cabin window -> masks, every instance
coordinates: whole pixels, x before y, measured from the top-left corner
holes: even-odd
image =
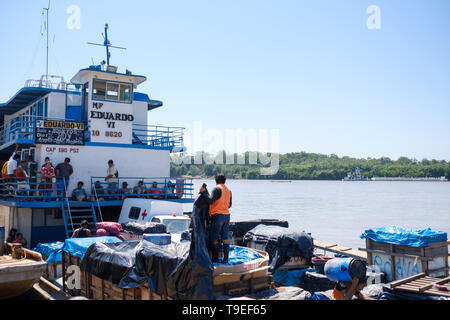
[[[154,218],[153,217],[152,222],[159,223],[161,222],[159,218]]]
[[[140,210],[142,210],[138,207],[131,207],[129,213],[129,218],[132,219],[136,220],[138,219],[140,215]]]
[[[131,102],[131,94],[132,88],[131,90],[131,85],[127,84],[120,84],[120,101],[127,102]]]
[[[105,100],[106,98],[106,81],[104,81],[94,80],[93,97],[94,99],[98,99]]]
[[[117,101],[129,103],[132,101],[132,86],[131,84],[112,82],[101,80],[94,80],[93,93],[93,99],[102,100]]]

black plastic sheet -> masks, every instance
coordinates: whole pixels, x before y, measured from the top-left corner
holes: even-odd
[[[233,237],[240,238],[244,238],[245,234],[259,225],[273,226],[277,226],[286,228],[290,227],[287,221],[283,221],[276,219],[256,219],[258,220],[238,221],[234,221],[230,222],[230,229],[233,233]]]
[[[248,242],[252,241],[256,243],[265,244],[265,251],[269,253],[269,271],[272,272],[287,262],[292,257],[302,257],[310,260],[313,256],[313,238],[305,232],[298,232],[290,230],[291,229],[277,226],[258,225],[258,226],[248,232],[244,237],[244,242]]]
[[[123,223],[122,226],[123,230],[132,233],[140,235],[147,234],[163,233],[167,233],[166,227],[164,224],[160,223],[149,222],[143,223],[130,222],[126,223]]]
[[[139,287],[147,283],[150,289],[159,295],[164,295],[175,299],[204,300],[214,299],[213,284],[213,266],[206,249],[205,236],[201,223],[198,210],[194,207],[192,216],[193,232],[193,241],[184,241],[164,246],[160,246],[144,240],[115,243],[96,243],[90,246],[83,258],[80,267],[82,271],[88,272],[104,280],[110,281],[116,286],[123,289]]]

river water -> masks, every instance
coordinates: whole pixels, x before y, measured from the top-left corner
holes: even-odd
[[[429,227],[435,230],[445,231],[450,234],[450,182],[372,182],[314,181],[275,182],[263,180],[227,180],[227,185],[233,193],[233,205],[231,211],[232,221],[266,218],[274,218],[288,221],[291,228],[311,233],[313,238],[330,243],[356,248],[365,247],[364,241],[359,238],[364,229],[395,225],[420,229]],[[194,180],[194,186],[197,191],[203,183],[207,184],[210,192],[215,185],[214,180]],[[185,211],[191,210],[193,205],[185,205]]]

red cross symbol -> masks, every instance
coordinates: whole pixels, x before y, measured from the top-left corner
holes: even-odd
[[[146,208],[142,214],[142,220],[145,220],[145,218],[147,215]]]

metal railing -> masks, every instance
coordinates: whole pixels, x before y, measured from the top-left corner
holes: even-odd
[[[65,91],[70,90],[74,90],[79,91],[75,85],[64,81],[64,77],[60,76],[52,75],[42,75],[40,79],[39,80],[35,79],[31,79],[26,81],[24,87],[31,88],[43,88],[61,90]],[[54,79],[59,79],[56,81],[52,80]]]
[[[171,200],[194,199],[194,191],[192,179],[177,179],[163,178],[123,177],[116,178],[117,182],[108,182],[104,181],[104,177],[91,177],[91,198],[98,201],[107,200],[123,200],[126,198],[141,198],[167,200]]]
[[[64,183],[58,183],[58,178],[47,178],[41,175],[37,175],[29,178],[21,177],[4,178],[0,179],[0,200],[7,201],[25,202],[34,201],[41,201],[45,202],[58,201],[62,201],[64,193]]]
[[[133,138],[134,142],[139,144],[148,145],[154,147],[166,148],[183,147],[183,136],[184,128],[180,127],[173,127],[150,125],[145,125],[133,124]]]
[[[194,198],[194,191],[192,179],[147,178],[137,177],[124,177],[117,178],[117,182],[105,182],[103,177],[91,177],[91,194],[86,189],[87,200],[99,202],[106,201],[123,200],[126,198],[142,198],[166,200],[185,200]],[[28,178],[22,177],[13,177],[0,179],[0,200],[6,201],[25,202],[45,202],[64,201],[65,183],[64,179],[57,177],[49,178],[39,174]],[[78,201],[72,198],[72,194],[66,193],[67,201]],[[122,182],[126,182],[132,187],[124,187]],[[80,181],[75,178],[72,178],[73,181]],[[139,181],[143,184],[139,187]]]

